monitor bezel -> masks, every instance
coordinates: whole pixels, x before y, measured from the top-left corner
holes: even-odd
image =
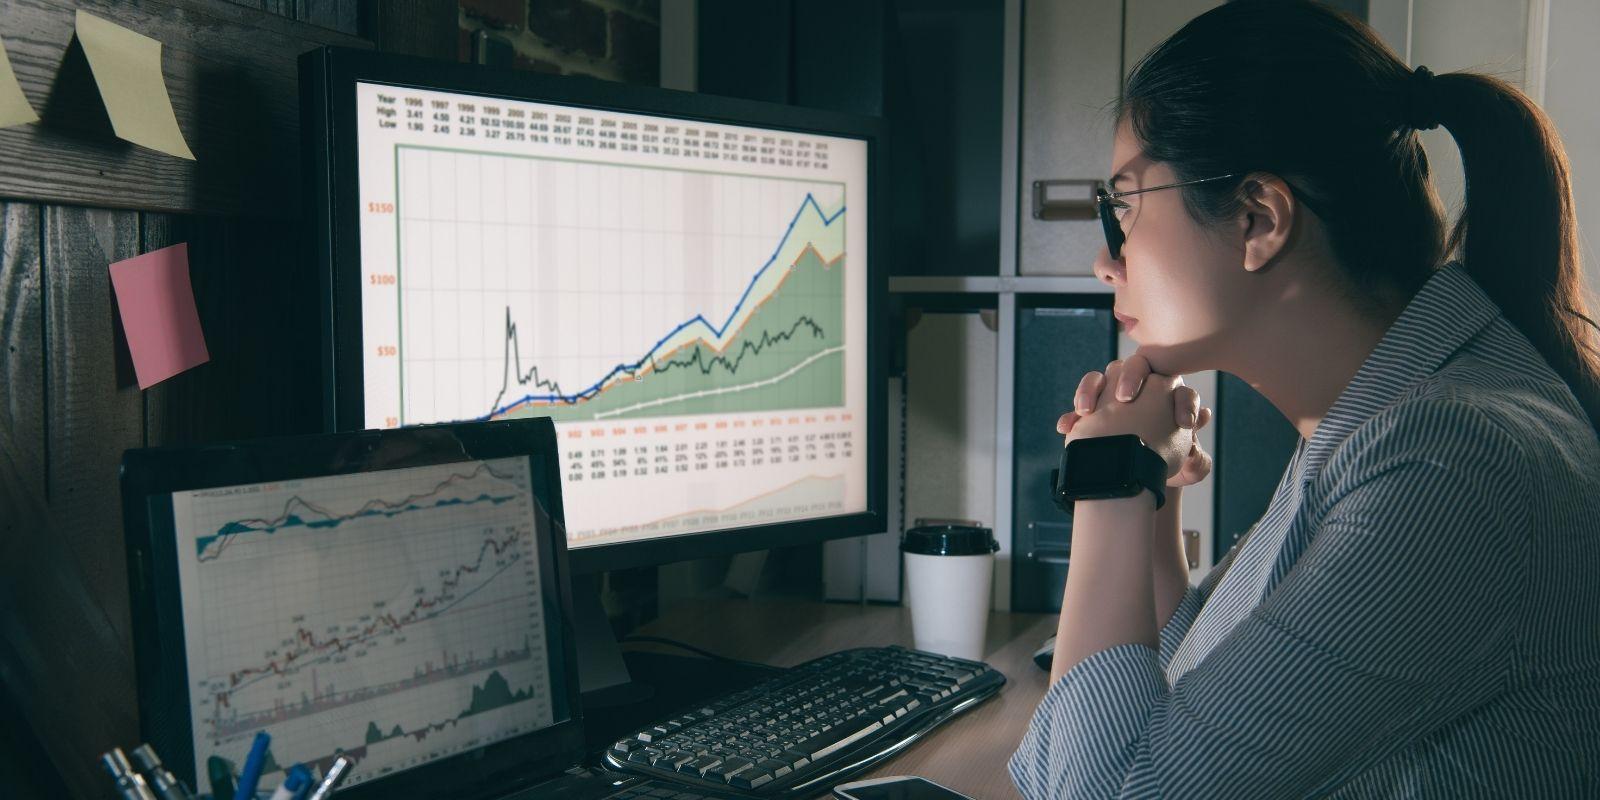
[[[544,510],[537,535],[545,583],[546,623],[556,622],[560,652],[551,662],[552,699],[564,706],[565,718],[546,728],[479,747],[339,791],[352,800],[476,795],[549,778],[582,759],[585,739],[573,617],[571,570],[566,554],[558,456],[554,428],[548,417],[522,420],[435,425],[175,447],[127,450],[120,472],[127,549],[141,738],[157,749],[169,769],[190,785],[200,785],[195,774],[187,654],[171,497],[173,493],[276,480],[298,479],[519,456],[528,457],[535,498]],[[405,453],[403,461],[390,460],[395,452]]]
[[[870,217],[880,218],[867,233],[866,509],[848,514],[569,549],[573,571],[580,574],[658,564],[884,532],[887,518],[886,475],[888,436],[886,429],[888,176],[885,123],[881,118],[568,76],[554,76],[329,46],[301,56],[302,119],[308,193],[307,209],[320,270],[324,373],[324,422],[328,430],[355,430],[365,426],[362,361],[361,276],[355,83],[363,82],[616,111],[862,139],[868,146],[867,199]]]

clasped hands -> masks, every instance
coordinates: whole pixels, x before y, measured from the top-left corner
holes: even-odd
[[[1148,359],[1136,352],[1127,359],[1110,361],[1104,372],[1092,371],[1084,375],[1074,396],[1073,408],[1058,419],[1057,432],[1065,435],[1067,443],[1082,438],[1135,433],[1167,462],[1168,469],[1167,487],[1181,487],[1197,483],[1208,475],[1212,466],[1212,457],[1199,446],[1197,434],[1213,417],[1212,409],[1201,407],[1198,392],[1184,384],[1181,378],[1152,372]]]

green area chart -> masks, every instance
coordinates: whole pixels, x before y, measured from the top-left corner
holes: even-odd
[[[425,740],[430,733],[440,731],[472,716],[508,706],[535,697],[533,688],[513,690],[499,671],[495,670],[490,673],[483,685],[473,685],[470,703],[461,713],[454,717],[443,721],[425,724],[413,730],[407,730],[397,725],[385,734],[375,721],[369,721],[365,736],[365,744],[370,746],[390,739],[410,736],[418,742]]]
[[[720,345],[705,335],[674,342],[647,357],[636,370],[620,373],[588,398],[525,403],[505,411],[497,417],[551,416],[555,421],[599,421],[661,416],[771,411],[842,406],[844,402],[844,259],[842,253],[828,262],[808,243],[777,280],[775,285]],[[508,368],[515,369],[512,356],[508,354]],[[508,321],[508,335],[514,335],[514,326]]]

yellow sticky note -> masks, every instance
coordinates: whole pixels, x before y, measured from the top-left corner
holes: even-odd
[[[76,11],[76,33],[86,55],[114,130],[119,138],[182,158],[195,159],[179,129],[166,87],[161,66],[161,42],[82,11]]]
[[[0,127],[6,127],[38,121],[38,117],[25,96],[15,75],[2,39],[0,41]]]

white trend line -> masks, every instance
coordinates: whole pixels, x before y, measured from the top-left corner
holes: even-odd
[[[843,344],[816,353],[782,373],[770,378],[748,384],[704,390],[692,393],[642,402],[634,405],[595,414],[594,419],[598,420],[656,406],[704,397],[744,391],[774,384],[793,375],[812,363],[826,356],[846,350]]]

